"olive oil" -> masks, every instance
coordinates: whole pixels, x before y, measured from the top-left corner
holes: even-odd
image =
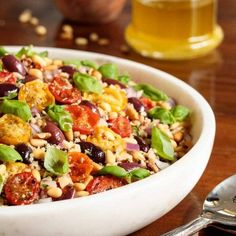
[[[214,48],[219,44],[223,37],[223,34],[220,28],[216,23],[216,10],[217,4],[216,0],[132,0],[132,21],[126,31],[126,38],[129,44],[135,49],[145,55],[159,58],[172,59],[178,59],[191,58],[206,53]]]

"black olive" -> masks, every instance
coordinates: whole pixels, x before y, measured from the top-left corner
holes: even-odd
[[[23,143],[16,145],[15,149],[21,156],[23,160],[23,163],[27,164],[31,164],[33,162],[30,159],[30,155],[32,152],[32,151],[31,147]]]
[[[144,140],[137,136],[134,136],[134,137],[136,140],[140,148],[140,150],[144,152],[148,152],[150,148],[151,147],[147,144],[146,144]]]
[[[101,163],[104,164],[105,162],[105,154],[100,147],[96,146],[93,144],[89,142],[80,142],[78,143],[80,146],[82,154],[83,153],[84,153],[90,157],[93,161],[97,163]]]

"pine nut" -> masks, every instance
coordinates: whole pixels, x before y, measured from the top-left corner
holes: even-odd
[[[75,39],[75,44],[80,46],[84,46],[88,44],[88,39],[84,37],[79,37]]]
[[[98,40],[98,44],[101,46],[105,46],[109,44],[110,43],[109,39],[105,38],[101,38]]]
[[[46,27],[42,25],[38,25],[35,29],[35,32],[39,35],[41,36],[46,35],[47,31]]]
[[[27,9],[28,10],[24,10],[19,16],[19,20],[21,23],[25,23],[29,22],[32,16],[32,15],[31,11]]]
[[[139,119],[139,115],[137,111],[131,106],[128,105],[126,111],[126,115],[132,120],[138,120]]]
[[[51,137],[51,133],[47,132],[43,133],[36,133],[34,136],[34,138],[45,139],[47,139]]]
[[[73,141],[74,135],[73,134],[73,130],[71,129],[68,131],[64,131],[64,134],[68,142],[69,141]]]
[[[95,162],[92,163],[93,167],[94,172],[95,171],[100,171],[98,170],[102,169],[103,166],[102,166]]]
[[[33,157],[36,159],[43,160],[45,155],[45,151],[41,149],[34,149],[33,152]]]
[[[41,176],[38,170],[37,169],[33,169],[32,172],[32,174],[37,181],[40,182],[41,180]]]
[[[0,167],[0,174],[4,174],[6,171],[6,166],[3,164],[1,164]]]
[[[106,153],[106,161],[105,159],[106,164],[114,164],[116,162],[116,158],[114,154],[109,150],[107,150]]]
[[[111,107],[109,103],[104,102],[103,101],[100,105],[101,108],[107,112],[111,112]]]
[[[41,67],[45,67],[46,65],[46,61],[41,57],[37,55],[33,55],[32,57],[32,61],[36,64],[40,65]]]
[[[85,190],[86,186],[84,183],[76,183],[75,182],[74,187],[76,191],[81,191]]]
[[[62,66],[63,65],[63,61],[61,60],[53,60],[53,64],[58,66]]]
[[[73,29],[71,25],[66,24],[62,26],[62,31],[66,32],[67,33],[73,33]]]
[[[78,197],[82,197],[90,195],[89,194],[89,192],[85,191],[79,191],[77,192],[76,193],[77,198]]]
[[[97,78],[95,79],[101,80],[102,79],[102,75],[99,71],[95,70],[93,70],[91,74],[93,76]]]
[[[47,144],[47,141],[42,139],[31,139],[30,142],[32,146],[37,147],[42,147]]]
[[[183,136],[183,132],[178,132],[174,134],[174,140],[178,142],[180,142],[183,138],[184,134]]]
[[[42,80],[43,78],[42,70],[41,72],[39,69],[31,68],[28,72],[28,74],[38,79]]]
[[[90,175],[85,179],[84,183],[86,187],[87,186],[89,182],[94,178],[92,177],[94,176]]]
[[[73,185],[73,183],[69,175],[66,175],[62,176],[58,178],[58,182],[61,188],[63,188],[68,185]]]
[[[47,192],[48,196],[49,196],[53,198],[57,198],[61,197],[62,193],[62,190],[60,188],[56,187],[50,187]]]
[[[33,16],[30,20],[30,25],[31,23],[34,27],[35,26],[39,24],[39,22],[38,18],[34,17]]]
[[[91,33],[89,36],[90,41],[94,42],[98,41],[99,37],[97,33]]]

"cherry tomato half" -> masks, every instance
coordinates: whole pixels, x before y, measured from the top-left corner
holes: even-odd
[[[88,193],[90,194],[94,194],[102,192],[119,187],[125,185],[124,180],[118,178],[113,176],[107,175],[105,176],[98,176],[93,178],[89,183],[86,188],[86,191],[90,192]]]
[[[82,153],[78,152],[69,152],[68,154],[69,158],[70,168],[70,175],[73,182],[79,182],[85,180],[90,174],[93,169],[92,160],[86,155]]]
[[[67,107],[66,105],[66,110],[69,111],[72,117],[73,121],[73,130],[76,131],[80,131],[81,134],[90,134],[93,132],[94,128],[97,124],[100,118],[98,114],[94,113],[90,108],[84,105],[68,105]]]
[[[143,104],[147,110],[149,110],[156,106],[156,102],[151,100],[152,99],[150,99],[146,97],[141,97],[140,100]]]
[[[132,128],[130,124],[130,122],[127,118],[123,117],[118,117],[118,118],[110,120],[109,123],[110,123],[110,127],[114,132],[118,134],[123,138],[128,137],[130,136],[132,132]]]
[[[64,79],[59,77],[55,77],[53,81],[49,85],[49,89],[54,96],[56,101],[60,103],[67,104],[71,104],[77,102],[81,100],[81,95],[80,91],[76,88],[73,87],[67,79]]]
[[[2,71],[1,73],[0,71],[0,83],[4,83],[15,84],[17,79],[16,78],[12,73],[8,72],[6,72]]]
[[[39,184],[31,172],[23,172],[10,176],[7,181],[4,188],[6,198],[9,203],[13,205],[25,205],[30,204],[38,198],[39,192]]]

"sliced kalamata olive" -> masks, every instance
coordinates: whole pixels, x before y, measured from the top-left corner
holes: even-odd
[[[4,68],[10,72],[17,72],[22,75],[26,75],[26,71],[24,66],[17,58],[12,55],[7,55],[3,57],[2,60]]]
[[[66,66],[61,66],[59,69],[63,70],[61,71],[64,72],[70,75],[71,78],[76,71],[77,71],[76,68],[75,68],[71,66],[65,65]]]
[[[88,107],[92,110],[92,112],[99,114],[99,111],[96,105],[95,105],[89,101],[87,100],[82,100],[80,103],[80,105],[84,105]]]
[[[30,159],[30,155],[32,152],[32,151],[31,147],[23,143],[21,144],[19,144],[15,146],[15,150],[20,154],[23,160],[23,163],[27,164],[31,164],[33,162]]]
[[[137,112],[144,112],[145,110],[145,108],[143,104],[138,98],[134,97],[130,97],[129,99],[128,97],[128,102],[132,104],[133,104],[134,107]]]
[[[83,153],[84,153],[90,157],[93,161],[97,163],[101,163],[104,164],[105,162],[105,154],[100,147],[96,146],[93,144],[89,142],[80,142],[78,143],[80,146],[82,154]]]
[[[55,201],[59,200],[63,200],[70,199],[74,198],[75,192],[75,190],[73,186],[69,185],[65,186],[62,190],[62,194],[60,198],[53,199],[54,201],[57,200]]]
[[[171,98],[170,98],[166,101],[170,107],[171,108],[175,107],[176,106],[176,102],[175,99]]]
[[[43,129],[44,132],[47,132],[51,133],[51,137],[48,139],[47,140],[49,143],[54,144],[58,144],[62,143],[65,139],[65,137],[61,130],[57,127],[57,125],[50,121],[47,121],[46,125]]]
[[[139,146],[141,151],[146,152],[148,152],[150,148],[150,147],[147,143],[146,144],[144,140],[137,136],[134,136],[134,137],[136,140]]]
[[[108,84],[108,85],[112,85],[110,84],[114,85],[118,85],[120,88],[125,89],[126,87],[126,86],[117,80],[112,79],[108,78],[102,78],[102,81]]]
[[[0,97],[4,97],[9,95],[11,93],[17,93],[18,89],[19,88],[12,84],[2,83],[4,84],[0,84]]]
[[[127,162],[122,162],[124,163],[119,163],[119,166],[123,168],[127,171],[129,171],[129,172],[133,170],[141,167],[141,165],[137,163],[131,162],[133,163]]]

